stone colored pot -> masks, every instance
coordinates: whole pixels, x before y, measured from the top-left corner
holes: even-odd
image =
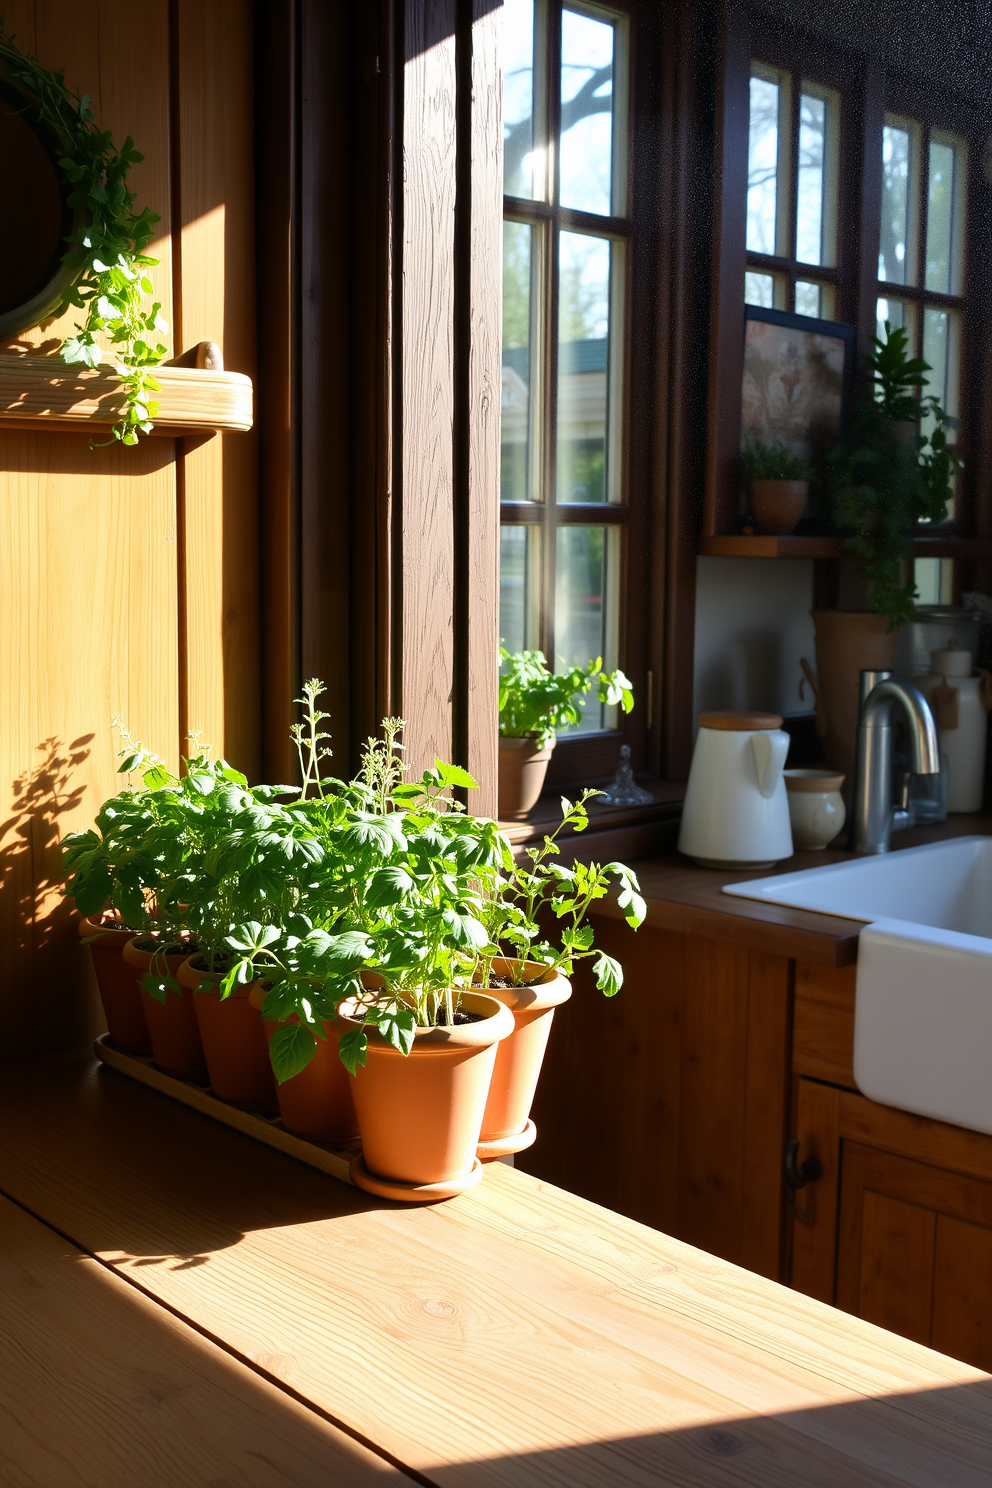
[[[815,629],[817,728],[822,738],[826,763],[833,770],[850,776],[853,772],[859,707],[859,674],[862,669],[890,670],[894,667],[897,632],[886,633],[887,618],[873,613],[816,610],[812,612]]]
[[[135,967],[123,959],[124,946],[134,937],[134,931],[118,927],[112,917],[105,916],[98,920],[82,917],[77,925],[81,939],[92,939],[89,948],[111,1043],[122,1051],[138,1055],[149,1055],[152,1049]]]
[[[188,991],[182,988],[178,991],[169,990],[162,1004],[142,988],[140,995],[149,1033],[154,1063],[167,1074],[207,1084],[207,1068],[192,998]],[[164,970],[178,980],[181,966],[189,956],[189,948],[164,956],[149,948],[153,943],[152,937],[133,937],[125,946],[123,954],[125,960],[136,969],[139,978],[149,972],[162,974]]]
[[[498,817],[505,821],[525,818],[536,804],[542,792],[554,744],[539,748],[535,740],[526,738],[505,738],[501,736],[499,740],[498,763]]]
[[[822,850],[828,846],[843,828],[846,818],[846,809],[840,792],[844,781],[844,775],[816,769],[793,769],[784,771],[794,846],[799,850]]]
[[[498,1044],[494,1070],[485,1109],[477,1155],[484,1162],[524,1150],[536,1139],[536,1127],[530,1119],[530,1113],[547,1046],[555,1009],[571,997],[571,984],[560,972],[547,970],[538,963],[525,962],[522,968],[526,985],[510,987],[487,987],[482,990],[508,1007],[514,1018],[514,1031]],[[520,962],[497,959],[492,962],[493,975],[499,977],[515,974]]]
[[[279,1110],[283,1124],[288,1131],[308,1139],[332,1145],[345,1146],[357,1142],[359,1129],[352,1090],[352,1081],[340,1060],[338,1051],[339,1041],[329,1021],[324,1021],[325,1039],[315,1039],[316,1051],[309,1064],[299,1073],[286,1081],[276,1083]],[[263,1028],[269,1042],[281,1023],[263,1019]],[[287,1022],[299,1023],[294,1014]]]
[[[805,513],[808,496],[808,480],[753,480],[748,483],[751,510],[758,533],[770,535],[791,535]]]
[[[202,1041],[210,1085],[214,1096],[247,1109],[274,1114],[278,1108],[275,1079],[269,1058],[267,1042],[260,1013],[250,1000],[251,984],[238,988],[223,1001],[216,986],[220,974],[209,972],[202,957],[193,955],[180,967],[179,980],[190,991]]]
[[[368,1046],[367,1061],[352,1080],[363,1151],[352,1167],[353,1181],[366,1190],[391,1198],[414,1201],[455,1196],[478,1183],[482,1171],[476,1153],[499,1041],[513,1033],[514,1023],[511,1011],[490,995],[469,991],[461,993],[461,1010],[482,1015],[480,1021],[451,1027],[418,1028],[409,1056],[396,1051],[374,1028],[367,1028]],[[358,1027],[354,1003],[344,1003],[333,1022],[338,1035]]]

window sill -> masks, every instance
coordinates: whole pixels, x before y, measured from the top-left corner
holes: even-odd
[[[563,861],[625,855],[643,856],[672,849],[686,789],[686,782],[669,782],[650,778],[640,778],[637,783],[652,794],[653,801],[633,806],[613,806],[594,799],[588,806],[589,826],[581,835],[567,829],[561,836]],[[561,821],[561,796],[576,799],[580,789],[574,784],[549,787],[526,820],[500,821],[500,826],[518,853],[549,835]],[[611,779],[591,782],[597,789],[606,789],[612,783]]]

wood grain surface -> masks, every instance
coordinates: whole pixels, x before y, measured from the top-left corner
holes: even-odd
[[[112,424],[118,417],[122,404],[119,376],[111,369],[68,369],[59,357],[28,355],[0,355],[0,423],[6,428],[20,428],[27,420],[43,427],[80,430],[80,426]],[[178,367],[157,367],[155,374],[160,386],[154,432],[163,436],[227,429],[246,432],[252,426],[252,386],[250,378],[234,372]],[[107,438],[106,428],[84,428],[92,439]]]
[[[716,1484],[821,1488],[851,1485],[975,1488],[988,1484],[992,1418],[992,1379],[975,1371],[497,1164],[474,1193],[433,1208],[396,1207],[372,1200],[93,1065],[82,1053],[9,1067],[2,1096],[5,1137],[0,1178],[5,1191],[236,1355],[428,1479],[440,1485],[582,1485]]]
[[[312,1488],[320,1482],[347,1488],[409,1480],[401,1472],[179,1320],[7,1199],[0,1198],[0,1476],[5,1488],[215,1488]]]

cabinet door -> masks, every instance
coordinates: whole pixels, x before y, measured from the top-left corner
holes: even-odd
[[[849,1312],[984,1369],[992,1369],[992,1184],[847,1140],[842,1147],[842,1171],[837,1260],[837,1304]]]

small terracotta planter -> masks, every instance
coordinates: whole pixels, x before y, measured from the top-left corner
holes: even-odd
[[[154,1063],[167,1074],[207,1084],[207,1069],[191,995],[184,990],[167,992],[165,1002],[161,1003],[142,988],[139,994],[146,1019]],[[156,953],[154,937],[134,937],[125,945],[123,955],[125,961],[134,968],[139,978],[151,971],[161,974],[163,958],[168,973],[177,980],[180,968],[189,955],[188,947],[164,957]]]
[[[461,993],[461,1011],[482,1015],[479,1021],[450,1027],[418,1028],[410,1055],[404,1056],[385,1041],[374,1028],[367,1028],[368,1046],[367,1063],[353,1078],[353,1091],[364,1152],[352,1162],[352,1177],[357,1186],[384,1197],[416,1202],[452,1197],[476,1185],[483,1172],[476,1152],[499,1041],[513,1033],[513,1016],[507,1007],[489,995],[474,991]],[[339,1035],[360,1025],[351,1015],[355,1004],[343,1004],[332,1024]]]
[[[530,1118],[530,1111],[542,1067],[555,1009],[572,996],[570,982],[559,972],[551,971],[537,963],[525,962],[523,969],[525,981],[532,984],[515,987],[488,987],[482,990],[505,1005],[514,1015],[514,1031],[498,1045],[494,1070],[484,1114],[477,1156],[484,1162],[525,1150],[536,1140],[536,1126]],[[498,977],[514,975],[520,963],[498,959],[493,962],[493,974]]]
[[[135,936],[133,930],[120,928],[113,918],[105,916],[99,920],[82,917],[77,925],[81,939],[95,938],[89,947],[111,1043],[122,1051],[139,1055],[151,1054],[151,1044],[135,968],[123,959],[124,946]]]
[[[760,533],[768,535],[791,535],[805,512],[808,498],[808,481],[790,480],[752,480],[747,485],[756,529]]]
[[[520,819],[527,816],[541,796],[554,744],[539,748],[535,740],[528,738],[505,738],[501,736],[499,740],[498,761],[498,817],[504,820]]]
[[[190,991],[201,1038],[212,1092],[219,1098],[250,1110],[274,1114],[278,1107],[275,1081],[260,1013],[250,1000],[252,984],[237,988],[228,998],[222,1000],[216,986],[220,974],[210,972],[199,955],[184,960],[179,971],[179,981]]]
[[[359,1130],[352,1089],[352,1082],[338,1055],[339,1041],[330,1023],[324,1021],[326,1040],[315,1039],[316,1051],[308,1066],[289,1080],[275,1084],[282,1124],[293,1134],[330,1145],[345,1146],[357,1143]],[[263,1019],[263,1028],[269,1042],[281,1023]],[[294,1014],[287,1022],[298,1023],[298,1018]]]

